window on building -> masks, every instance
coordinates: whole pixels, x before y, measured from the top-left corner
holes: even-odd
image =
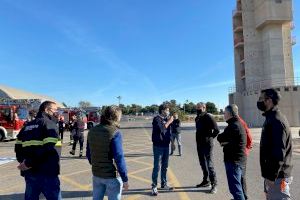
[[[298,87],[293,87],[293,91],[298,91]]]
[[[275,0],[276,3],[282,3],[282,0]]]

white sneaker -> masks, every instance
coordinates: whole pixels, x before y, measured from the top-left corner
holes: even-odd
[[[157,196],[158,194],[158,192],[157,187],[152,187],[152,194],[153,196]]]

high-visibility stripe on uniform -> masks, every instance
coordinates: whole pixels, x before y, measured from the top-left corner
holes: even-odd
[[[22,141],[17,139],[16,140],[16,144],[18,144],[22,145]]]
[[[57,140],[59,141],[54,145],[57,147],[61,147],[62,145],[61,140]]]
[[[48,138],[43,139],[43,144],[52,143],[56,144],[58,142],[58,138],[50,137],[46,137]]]
[[[37,140],[28,140],[30,141],[26,141],[22,142],[22,147],[35,146],[39,146],[43,145],[43,141]]]

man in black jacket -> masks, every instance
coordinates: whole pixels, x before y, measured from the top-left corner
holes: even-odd
[[[216,187],[217,183],[216,174],[214,169],[213,160],[213,139],[218,135],[219,131],[218,127],[216,122],[212,116],[206,112],[206,105],[203,103],[197,103],[197,117],[195,118],[196,128],[196,139],[198,156],[199,160],[203,173],[203,181],[195,187],[207,187],[211,185],[210,193],[216,193],[217,191]],[[209,177],[210,183],[208,180]]]
[[[292,181],[291,173],[292,167],[292,138],[290,129],[289,124],[286,118],[279,110],[277,106],[280,100],[280,96],[279,92],[274,89],[261,90],[261,94],[257,103],[258,109],[262,111],[266,119],[265,120],[262,131],[260,145],[260,161],[262,177],[264,178],[264,188],[266,195],[266,199],[290,199],[289,185]]]
[[[58,121],[53,117],[57,110],[56,104],[50,101],[46,101],[41,104],[36,118],[32,121],[28,122],[18,135],[15,147],[16,156],[19,163],[18,169],[21,171],[21,175],[24,176],[26,184],[25,196],[25,200],[38,200],[40,193],[43,193],[47,200],[56,200],[61,199],[60,184],[58,176],[60,171],[59,160],[59,153],[57,147],[59,144],[59,137],[56,122]]]
[[[224,130],[222,134],[218,135],[217,139],[223,147],[224,157],[224,161],[229,189],[235,200],[245,200],[242,184],[242,179],[243,167],[245,163],[246,159],[245,149],[247,140],[245,131],[238,117],[237,109],[234,109],[233,105],[230,105],[225,108],[224,117],[228,125]]]

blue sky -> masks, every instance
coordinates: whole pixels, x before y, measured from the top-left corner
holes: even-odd
[[[118,0],[90,0],[86,1],[68,0],[35,1],[31,0],[0,0],[0,66],[1,76],[0,83],[9,86],[51,96],[74,107],[81,100],[86,100],[95,105],[117,104],[117,96],[122,96],[121,102],[125,104],[137,103],[143,105],[158,104],[165,100],[175,99],[182,104],[186,100],[195,102],[202,101],[212,101],[219,107],[225,106],[228,102],[228,88],[234,85],[234,79],[232,29],[232,11],[235,6],[235,0],[217,1],[183,0]],[[294,1],[294,19],[296,27],[292,34],[300,38],[300,1]],[[300,47],[299,42],[293,48],[295,75],[300,77]]]

